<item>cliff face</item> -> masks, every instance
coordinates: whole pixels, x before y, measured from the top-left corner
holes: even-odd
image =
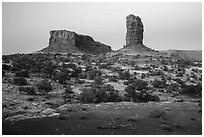
[[[74,32],[69,31],[65,30],[54,30],[50,32],[49,46],[48,47],[43,49],[42,52],[50,52],[59,53],[57,52],[66,53],[74,53],[79,52],[93,54],[99,54],[106,53],[112,51],[110,46],[106,45],[96,41],[91,37],[86,35],[79,35]]]

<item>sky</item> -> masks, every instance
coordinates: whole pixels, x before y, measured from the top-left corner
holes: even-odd
[[[180,2],[167,3],[151,2],[140,3],[136,2],[128,3],[120,2],[116,3],[99,3],[101,2],[93,3],[83,2],[73,3],[69,2],[65,3],[43,2],[33,3],[19,3],[3,2],[2,7],[2,54],[25,53],[32,53],[48,46],[49,40],[49,32],[52,30],[68,30],[73,31],[79,34],[83,34],[91,36],[97,41],[111,46],[114,51],[121,48],[125,45],[126,29],[126,16],[133,14],[140,17],[144,26],[144,36],[143,43],[148,47],[158,50],[176,49],[189,50],[202,50],[202,3],[196,2]]]

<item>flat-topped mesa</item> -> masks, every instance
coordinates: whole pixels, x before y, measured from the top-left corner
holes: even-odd
[[[139,51],[148,51],[151,49],[143,45],[143,37],[144,27],[140,17],[138,16],[136,16],[132,14],[131,14],[126,17],[126,26],[127,30],[126,37],[126,46],[124,47],[128,47],[133,50],[141,52]]]
[[[74,53],[79,52],[93,54],[99,54],[106,53],[112,51],[110,46],[106,45],[96,41],[91,37],[87,35],[80,35],[74,32],[65,30],[51,30],[50,33],[49,46],[43,49],[42,52],[46,52],[63,53]]]

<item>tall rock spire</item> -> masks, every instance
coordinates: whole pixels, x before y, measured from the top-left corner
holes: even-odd
[[[136,16],[132,14],[130,14],[130,15],[126,17],[126,26],[127,30],[126,39],[126,46],[129,47],[135,46],[139,44],[143,44],[143,30],[144,32],[143,24],[140,17],[138,16]]]

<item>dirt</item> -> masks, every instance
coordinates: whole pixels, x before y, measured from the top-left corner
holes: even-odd
[[[72,108],[83,108],[76,111],[69,111],[63,119],[59,119],[60,116],[49,117],[39,118],[34,118],[16,121],[6,121],[3,125],[3,135],[50,135],[48,134],[57,135],[112,135],[110,134],[117,135],[202,135],[202,116],[199,112],[200,108],[197,103],[193,102],[168,102],[158,103],[154,102],[144,103],[120,102],[118,103],[112,103],[90,104],[72,104]],[[163,110],[166,114],[166,118],[157,118],[151,117],[151,112],[154,110]]]

